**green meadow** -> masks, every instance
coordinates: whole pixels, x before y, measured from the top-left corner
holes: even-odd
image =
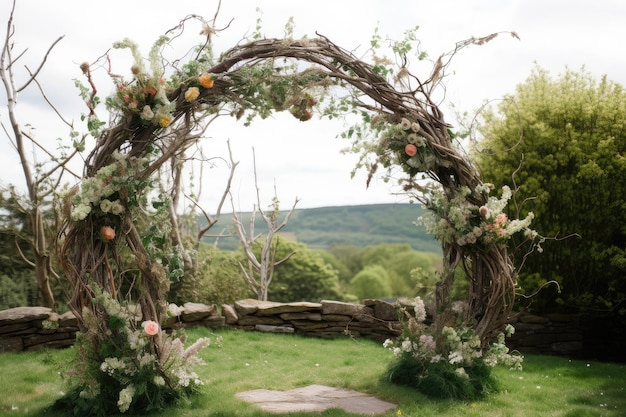
[[[440,417],[474,416],[507,417],[527,416],[582,417],[622,417],[626,415],[626,364],[584,361],[552,356],[525,355],[523,372],[494,368],[500,389],[479,401],[469,402],[430,399],[411,390],[391,384],[381,377],[393,355],[378,343],[363,339],[325,339],[234,330],[191,329],[187,331],[190,342],[199,337],[211,337],[214,343],[200,353],[206,364],[198,367],[197,372],[205,383],[198,394],[165,410],[151,414],[160,417],[267,417],[276,415],[263,412],[257,407],[236,398],[236,392],[258,389],[285,390],[315,384],[319,384],[362,391],[399,406],[381,416]],[[0,416],[66,417],[67,413],[52,412],[48,409],[67,387],[62,373],[72,362],[75,349],[0,354]],[[290,417],[334,416],[339,417],[356,416],[336,408],[320,413],[292,413]]]

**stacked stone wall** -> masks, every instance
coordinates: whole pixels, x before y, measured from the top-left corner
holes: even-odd
[[[380,300],[365,300],[361,303],[349,303],[325,300],[318,303],[306,302],[282,303],[247,299],[220,306],[195,303],[187,303],[182,306],[170,305],[167,317],[162,324],[165,330],[201,326],[216,329],[225,327],[253,331],[306,335],[316,337],[363,337],[381,342],[388,338],[398,337],[401,331],[396,305]],[[74,343],[78,330],[76,318],[70,313],[59,315],[44,307],[20,307],[0,312],[0,352],[10,351],[14,352],[67,347]],[[579,321],[567,315],[552,315],[540,316],[528,314],[521,314],[510,321],[517,331],[508,341],[509,347],[524,353],[550,354],[577,357],[585,352],[583,334]]]

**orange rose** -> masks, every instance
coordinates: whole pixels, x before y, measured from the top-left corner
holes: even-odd
[[[413,144],[407,144],[405,147],[405,153],[411,157],[417,154],[417,147]]]
[[[103,226],[101,230],[101,232],[103,239],[109,241],[115,238],[116,234],[114,229],[112,227],[108,226]]]
[[[213,77],[212,74],[206,73],[204,73],[199,76],[199,81],[202,87],[209,89],[213,87],[214,83]]]

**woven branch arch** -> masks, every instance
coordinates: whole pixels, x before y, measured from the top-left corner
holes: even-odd
[[[195,101],[185,100],[185,93],[190,86],[198,85],[198,77],[189,77],[167,91],[167,99],[172,103],[171,122],[166,128],[154,123],[145,123],[135,112],[118,115],[114,126],[104,131],[86,162],[85,178],[96,176],[103,168],[118,164],[118,172],[129,169],[120,162],[119,155],[125,155],[125,161],[144,161],[144,165],[137,162],[131,177],[134,185],[143,183],[165,163],[175,157],[200,137],[209,122],[198,116],[227,103],[233,103],[243,111],[260,105],[248,95],[248,85],[241,86],[242,74],[246,69],[273,64],[284,59],[298,61],[304,68],[291,75],[307,81],[301,85],[302,91],[341,89],[348,92],[355,107],[367,112],[384,124],[398,124],[405,119],[415,124],[436,162],[425,169],[409,166],[403,144],[392,138],[378,143],[373,160],[368,166],[371,178],[379,167],[388,168],[390,164],[399,164],[405,173],[404,184],[405,190],[419,196],[422,189],[417,180],[424,174],[441,187],[450,202],[465,188],[473,190],[467,198],[476,206],[486,204],[487,194],[473,191],[482,183],[477,169],[454,145],[442,112],[430,99],[428,88],[412,75],[418,86],[413,89],[394,87],[370,65],[323,37],[302,40],[264,39],[236,46],[222,54],[219,62],[207,69],[214,82],[211,88],[203,88]],[[87,326],[82,318],[84,308],[95,308],[89,302],[97,291],[105,291],[119,298],[136,298],[145,320],[160,321],[164,312],[168,283],[162,265],[151,259],[132,216],[132,205],[139,197],[136,188],[123,184],[116,194],[125,210],[113,219],[91,211],[82,221],[67,221],[62,236],[61,259],[73,292],[70,305],[84,331]],[[463,320],[472,325],[485,346],[501,331],[513,307],[515,283],[515,273],[505,245],[496,243],[471,250],[454,242],[442,242],[445,272],[436,290],[436,323],[439,328],[450,323],[448,302],[455,269],[462,265],[470,282],[469,305]],[[112,221],[116,231],[115,241],[107,242],[97,237],[103,223]],[[131,271],[122,269],[122,258],[131,253],[137,270]],[[131,283],[124,294],[119,294],[124,280]],[[285,110],[279,104],[275,110]]]

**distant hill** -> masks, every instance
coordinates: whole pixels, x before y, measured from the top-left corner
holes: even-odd
[[[388,243],[406,243],[418,251],[440,253],[440,244],[421,227],[417,227],[414,223],[425,211],[417,204],[376,204],[368,205],[328,207],[305,209],[296,209],[281,234],[286,237],[305,244],[311,249],[327,249],[333,245],[342,244],[364,247]],[[225,250],[236,250],[239,244],[237,237],[221,237],[218,241],[218,247]],[[231,227],[231,214],[222,214],[220,221],[209,233],[217,234]],[[258,214],[255,220],[255,233],[267,233],[267,228]],[[251,213],[241,213],[241,217],[244,225],[248,226]],[[215,237],[205,237],[204,242],[215,244]],[[279,217],[282,221],[287,211],[281,211]]]

